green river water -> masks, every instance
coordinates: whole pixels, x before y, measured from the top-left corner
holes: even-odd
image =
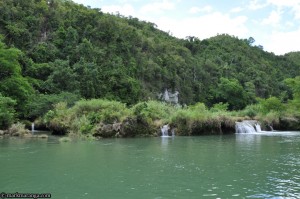
[[[179,137],[160,138],[106,139],[98,141],[83,141],[60,143],[57,137],[51,136],[47,139],[22,139],[16,138],[0,139],[0,192],[17,193],[51,193],[52,198],[65,199],[89,198],[94,199],[101,198],[105,199],[114,198],[126,199],[145,198],[153,199],[178,198],[300,198],[300,132],[273,132],[258,134],[237,134],[225,136]]]

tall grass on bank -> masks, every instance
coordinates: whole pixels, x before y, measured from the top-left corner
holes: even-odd
[[[130,114],[130,110],[126,108],[126,105],[116,101],[100,100],[93,99],[91,100],[81,100],[76,103],[73,107],[67,109],[66,103],[59,103],[55,105],[54,109],[50,111],[45,115],[44,120],[46,126],[57,134],[67,134],[69,133],[83,135],[92,134],[95,127],[98,123],[113,123],[122,122]]]
[[[228,111],[227,113],[225,110],[213,108],[214,109],[210,110],[202,103],[197,103],[197,104],[189,107],[178,110],[171,118],[171,124],[176,127],[177,135],[196,135],[213,134],[234,133],[235,122],[239,118],[231,116]]]
[[[239,118],[226,111],[228,105],[224,104],[219,104],[215,106],[210,110],[202,103],[198,103],[192,106],[184,107],[171,105],[163,102],[153,101],[141,102],[128,109],[125,104],[119,102],[97,99],[85,100],[78,101],[72,108],[67,108],[66,103],[60,103],[55,106],[53,110],[49,111],[44,117],[44,121],[48,128],[59,134],[68,134],[71,136],[86,136],[109,137],[124,137],[147,136],[156,136],[160,135],[161,127],[168,123],[172,129],[174,129],[177,135],[196,135],[211,134],[234,133],[234,129],[235,123]]]
[[[84,100],[79,100],[73,107],[68,108],[66,103],[58,103],[54,108],[45,115],[43,120],[47,127],[57,134],[67,134],[72,137],[83,137],[87,138],[98,137],[124,137],[147,136],[159,136],[161,133],[161,127],[166,124],[170,125],[171,129],[175,131],[176,135],[189,136],[211,134],[223,134],[235,132],[235,123],[238,121],[253,119],[258,120],[262,125],[263,129],[267,130],[272,126],[278,129],[290,128],[295,129],[299,129],[299,118],[293,114],[287,111],[285,105],[280,104],[276,98],[269,98],[271,99],[260,100],[259,104],[249,105],[243,110],[239,111],[227,111],[228,104],[218,103],[209,109],[203,103],[199,103],[186,107],[176,106],[162,102],[152,101],[141,102],[131,107],[127,107],[125,103],[100,99]]]

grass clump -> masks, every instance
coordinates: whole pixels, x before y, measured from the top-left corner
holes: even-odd
[[[63,137],[59,139],[59,142],[70,142],[73,140],[69,137]]]
[[[86,115],[93,125],[95,123],[102,122],[109,123],[120,122],[125,119],[128,115],[129,114],[129,110],[127,109],[126,104],[121,103],[121,102],[105,100],[101,99],[94,99],[90,100],[82,100],[78,101],[72,109],[72,110],[78,118],[79,117],[83,115]]]
[[[171,116],[174,112],[176,108],[164,102],[152,101],[149,101],[145,102],[141,102],[132,107],[131,110],[134,116],[138,117],[138,119],[143,120],[149,123],[158,124],[165,123],[169,122],[170,118],[170,114]],[[161,123],[157,122],[161,120]]]
[[[12,136],[23,136],[29,134],[30,132],[29,130],[25,128],[25,124],[18,122],[19,123],[12,124],[10,128],[8,129],[8,133]]]
[[[228,106],[229,105],[221,103],[214,105],[210,110],[202,103],[197,103],[197,104],[178,110],[172,117],[171,121],[172,125],[176,127],[177,135],[191,136],[198,135],[225,134],[223,133],[235,133],[235,122],[240,119],[231,112],[226,111]]]
[[[126,106],[126,105],[120,102],[98,99],[94,99],[90,100],[80,100],[72,107],[68,109],[66,103],[59,103],[55,105],[54,109],[50,111],[45,115],[44,120],[48,128],[53,131],[57,134],[69,134],[70,136],[81,137],[81,138],[85,137],[87,138],[94,134],[100,133],[98,128],[99,124],[113,124],[122,122],[126,118],[130,115],[130,110]]]

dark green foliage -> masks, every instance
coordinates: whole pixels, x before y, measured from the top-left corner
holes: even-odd
[[[11,97],[12,99],[16,100],[17,104],[16,106],[17,110],[21,113],[24,109],[23,109],[28,99],[33,93],[33,89],[26,78],[22,76],[21,67],[19,63],[19,59],[21,55],[20,51],[14,48],[8,48],[0,39],[0,92],[5,96]]]
[[[261,106],[257,104],[253,105],[249,105],[246,107],[245,108],[243,111],[244,115],[250,117],[252,119],[254,119],[256,115],[257,116],[261,111]]]
[[[16,101],[8,97],[4,97],[0,92],[0,130],[2,129],[6,129],[14,122],[15,116],[15,110],[14,108],[16,104]]]
[[[291,89],[293,93],[293,99],[288,102],[288,106],[289,112],[291,112],[299,116],[300,118],[300,112],[299,114],[300,106],[300,76],[296,76],[298,77],[286,79],[285,82]]]
[[[262,113],[266,114],[272,111],[275,112],[281,113],[284,109],[284,107],[282,103],[278,98],[274,97],[271,97],[267,99],[259,99],[259,105],[260,103]]]
[[[214,104],[212,108],[211,107],[210,111],[215,112],[217,112],[224,111],[224,112],[228,110],[228,108],[229,104],[227,103],[219,102],[221,103]]]
[[[216,87],[215,94],[215,100],[219,102],[228,103],[230,109],[236,109],[234,110],[243,109],[247,104],[247,99],[248,97],[242,86],[238,81],[237,79],[231,79],[221,78],[217,88]]]
[[[33,95],[31,96],[29,101],[26,106],[25,115],[26,118],[31,119],[31,120],[39,117],[44,115],[50,110],[54,108],[54,105],[59,103],[60,102],[65,102],[69,105],[67,106],[72,106],[76,103],[75,102],[79,100],[78,96],[74,94],[65,92],[61,92],[63,93],[55,94],[49,94],[47,95],[43,94]]]
[[[55,62],[51,63],[51,66],[53,71],[49,76],[45,83],[45,90],[46,90],[50,93],[59,93],[62,91],[72,92],[76,92],[78,89],[79,83],[77,79],[77,75],[76,75],[73,70],[69,65],[69,61],[57,60]]]
[[[260,46],[253,46],[254,38],[241,39],[224,34],[203,40],[191,36],[184,40],[175,38],[164,32],[157,29],[155,24],[142,21],[136,18],[117,16],[102,13],[100,9],[95,9],[64,0],[0,0],[0,33],[3,37],[0,46],[0,93],[17,101],[16,109],[22,119],[33,119],[48,110],[51,104],[58,101],[61,92],[68,92],[85,99],[101,98],[120,101],[128,105],[132,105],[141,101],[158,99],[157,95],[167,89],[173,91],[179,91],[179,103],[188,105],[203,102],[209,108],[218,103],[228,104],[228,109],[233,110],[241,109],[250,104],[256,103],[256,97],[265,98],[272,96],[288,101],[292,96],[292,92],[284,82],[285,78],[293,78],[300,75],[299,53],[290,53],[284,56],[276,56],[272,53],[265,52]],[[41,102],[34,100],[37,95]],[[88,123],[85,129],[89,129]]]
[[[146,102],[141,102],[132,107],[132,109],[133,115],[137,117],[137,119],[143,121],[151,123],[155,121],[156,120],[163,120],[163,122],[167,122],[169,118],[169,116],[176,110],[172,106],[165,103],[163,103],[155,101],[148,101]]]

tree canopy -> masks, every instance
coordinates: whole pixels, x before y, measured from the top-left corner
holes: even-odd
[[[34,108],[34,104],[40,107],[43,103],[48,108],[51,101],[55,102],[67,92],[78,98],[90,99],[95,98],[103,98],[117,100],[130,105],[149,99],[158,99],[157,95],[166,89],[179,92],[179,103],[184,104],[194,104],[200,102],[204,103],[209,107],[217,103],[228,103],[228,108],[232,110],[244,108],[248,104],[255,103],[257,97],[264,98],[275,97],[288,100],[292,98],[290,86],[292,82],[283,80],[300,76],[300,54],[296,52],[280,56],[264,51],[262,47],[253,45],[254,38],[242,39],[225,34],[202,40],[196,37],[190,36],[185,39],[178,39],[156,28],[155,24],[143,21],[133,17],[126,17],[119,15],[104,14],[100,9],[95,9],[64,0],[0,0],[0,34],[2,38],[0,44],[0,91],[2,95],[16,101],[16,109],[21,117],[37,117],[38,113],[28,115],[28,107]],[[45,102],[39,103],[32,101],[35,97]],[[44,113],[45,109],[39,109],[40,113]]]

